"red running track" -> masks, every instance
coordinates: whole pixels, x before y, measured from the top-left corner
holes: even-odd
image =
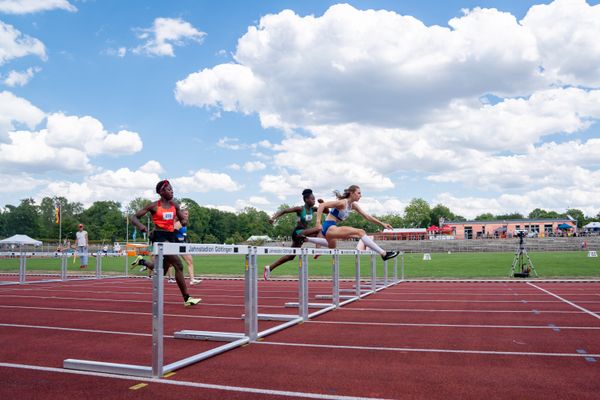
[[[445,399],[450,398],[596,399],[600,389],[600,283],[548,283],[532,281],[513,283],[402,283],[256,342],[180,370],[168,378],[155,380],[64,370],[61,363],[67,358],[149,365],[151,361],[151,289],[149,280],[130,278],[0,287],[0,371],[2,378],[0,399],[58,399],[84,395],[95,398],[192,398],[196,399],[335,398]],[[170,337],[175,330],[186,329],[243,332],[243,282],[234,280],[206,280],[189,291],[204,298],[202,305],[184,309],[177,287],[166,285],[165,306],[165,364],[218,346],[210,342],[177,340]],[[259,282],[259,312],[292,314],[297,310],[283,307],[285,302],[297,301],[297,283],[286,281]],[[310,295],[331,293],[331,282],[310,282]],[[261,321],[260,331],[276,324]]]

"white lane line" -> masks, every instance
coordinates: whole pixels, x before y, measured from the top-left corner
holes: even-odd
[[[546,293],[547,294],[552,296],[576,308],[598,319],[600,319],[600,315],[597,314],[589,310],[559,296],[530,282],[526,282],[531,286],[534,287]]]
[[[139,333],[118,331],[96,330],[92,329],[72,328],[61,327],[43,326],[26,325],[18,324],[8,324],[0,323],[0,327],[19,328],[35,329],[54,330],[76,332],[95,333],[134,336],[152,337],[152,334]],[[170,335],[163,335],[164,338],[174,338],[174,336]]]
[[[600,326],[598,327],[559,326],[537,325],[529,326],[531,325],[490,325],[468,324],[428,324],[406,323],[369,322],[347,321],[329,321],[310,320],[303,322],[307,324],[321,324],[344,325],[355,325],[378,326],[390,326],[427,327],[439,327],[462,328],[481,328],[504,329],[546,329],[553,330],[557,329],[586,330],[600,330]]]
[[[49,296],[32,296],[10,295],[6,295],[9,299],[16,298],[31,298],[53,300],[53,299],[60,300],[71,300],[82,301],[99,302],[134,303],[140,303],[149,304],[152,300],[150,297],[146,300],[124,300],[105,298],[90,298]],[[244,303],[234,304],[210,303],[211,302],[202,301],[201,305],[211,306],[234,307],[244,308]],[[281,306],[260,305],[261,308],[281,308]],[[164,304],[174,304],[179,305],[181,302],[165,301]],[[0,307],[12,307],[12,305],[1,305]],[[4,297],[0,294],[0,298]]]
[[[268,395],[275,396],[285,396],[295,398],[326,399],[329,400],[386,400],[381,398],[332,395],[317,393],[278,390],[244,387],[221,385],[196,382],[170,380],[153,378],[135,377],[130,377],[106,373],[70,370],[58,368],[9,363],[0,362],[0,367],[7,368],[30,370],[45,372],[100,377],[116,379],[139,382],[144,382],[176,386],[218,390]]]
[[[408,352],[437,353],[473,354],[482,355],[499,355],[522,356],[538,356],[561,357],[600,357],[600,354],[559,353],[525,352],[502,351],[480,350],[468,350],[464,349],[460,350],[452,349],[436,349],[414,348],[381,347],[365,346],[330,345],[299,343],[274,342],[264,340],[253,344],[311,348],[336,349],[358,350],[379,351]]]
[[[19,306],[12,306],[0,305],[0,308],[7,308],[24,309],[39,310],[56,311],[73,312],[96,313],[119,314],[125,315],[129,315],[152,316],[152,313],[144,312],[126,311],[104,310],[78,309],[63,308],[43,307]],[[193,318],[210,319],[240,320],[240,317],[227,317],[215,316],[193,315],[169,314],[164,314],[164,316],[175,317]]]
[[[471,310],[449,309],[411,309],[389,308],[363,308],[345,307],[341,307],[336,310],[351,312],[349,311],[366,311],[389,312],[438,312],[461,313],[520,313],[531,314],[533,310]],[[542,310],[538,310],[539,313],[546,314],[578,314],[581,312],[573,311],[562,311]]]

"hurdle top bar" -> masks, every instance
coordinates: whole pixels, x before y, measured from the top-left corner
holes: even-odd
[[[303,250],[308,254],[331,255],[339,254],[340,255],[371,255],[376,253],[369,251],[364,251],[344,249],[301,248],[283,247],[268,247],[258,246],[236,245],[207,244],[195,243],[170,243],[166,242],[161,244],[163,245],[163,255],[178,255],[182,254],[201,255],[233,255],[237,254],[244,255],[248,254],[267,255],[299,255],[303,254]],[[158,255],[158,243],[155,243],[151,254]]]

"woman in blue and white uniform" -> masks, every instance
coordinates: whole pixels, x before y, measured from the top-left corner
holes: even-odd
[[[376,218],[363,211],[357,203],[362,196],[360,188],[356,185],[352,185],[341,193],[338,191],[333,191],[337,199],[320,203],[317,212],[315,226],[321,228],[321,233],[325,238],[329,248],[335,248],[337,239],[342,239],[359,238],[364,244],[368,248],[380,254],[384,261],[397,256],[399,253],[396,251],[385,251],[370,238],[363,229],[360,229],[349,226],[338,226],[337,223],[343,221],[348,218],[350,212],[355,211],[368,221],[380,225],[384,228],[388,229],[392,229],[392,225],[380,221]],[[329,212],[324,222],[321,224],[322,214],[327,207]],[[318,243],[316,239],[307,239],[314,243]]]

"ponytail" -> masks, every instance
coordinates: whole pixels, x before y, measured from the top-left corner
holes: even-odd
[[[345,189],[344,189],[343,193],[341,193],[337,190],[332,191],[338,200],[345,199],[349,198],[350,194],[355,192],[360,187],[356,185],[352,185]]]

